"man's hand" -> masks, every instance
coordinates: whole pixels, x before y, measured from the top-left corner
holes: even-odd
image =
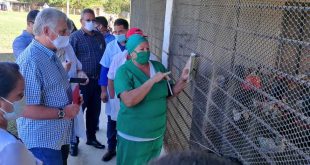
[[[69,120],[74,118],[78,113],[80,109],[80,106],[76,104],[71,104],[67,105],[64,109],[65,114],[64,119],[65,119]]]
[[[101,94],[101,99],[103,103],[105,103],[109,100],[108,99],[107,91],[102,91]]]
[[[81,83],[80,85],[87,85],[89,83],[89,79],[85,72],[80,70],[79,70],[77,74],[78,78],[86,78],[87,79],[85,83]]]
[[[67,61],[67,60],[63,62],[62,63],[62,64],[66,72],[68,72],[70,70],[72,62],[71,61]]]

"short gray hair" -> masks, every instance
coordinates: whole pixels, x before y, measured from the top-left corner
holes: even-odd
[[[40,12],[39,13],[36,18],[35,21],[33,28],[33,32],[35,36],[41,35],[43,31],[44,27],[48,27],[54,30],[56,30],[55,29],[57,25],[59,20],[62,20],[67,21],[67,16],[62,12],[56,9],[52,8],[49,8],[45,9]]]

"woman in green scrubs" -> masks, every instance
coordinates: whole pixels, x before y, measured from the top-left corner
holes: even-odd
[[[116,75],[114,83],[117,96],[121,99],[121,107],[118,115],[117,126],[118,133],[117,156],[117,165],[143,165],[148,163],[148,161],[160,155],[163,142],[163,139],[166,127],[166,104],[169,90],[168,88],[167,77],[169,73],[161,63],[149,60],[150,55],[149,46],[147,39],[141,35],[135,34],[128,38],[126,45],[126,48],[131,57],[127,62],[118,69]],[[183,69],[181,77],[173,87],[172,90],[174,96],[180,93],[185,88],[187,80],[189,76],[189,69]]]

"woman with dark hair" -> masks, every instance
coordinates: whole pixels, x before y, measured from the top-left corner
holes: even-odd
[[[24,77],[20,74],[18,65],[14,63],[0,62],[0,165],[35,165],[42,164],[42,162],[36,159],[32,154],[25,146],[22,141],[7,131],[7,122],[13,120],[17,119],[22,113],[21,109],[19,105],[24,95]]]

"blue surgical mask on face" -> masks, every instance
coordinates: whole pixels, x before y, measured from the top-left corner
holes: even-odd
[[[85,29],[88,31],[93,31],[95,29],[93,21],[86,21],[85,24]]]
[[[24,103],[24,99],[23,99],[20,101],[15,102],[13,103],[6,99],[2,97],[1,97],[3,100],[11,105],[13,110],[12,112],[8,112],[1,108],[0,107],[0,112],[1,110],[4,114],[3,117],[8,121],[15,120],[20,117],[21,117],[23,109]]]
[[[125,34],[121,34],[119,35],[114,35],[118,42],[121,43],[126,41],[126,37]]]

